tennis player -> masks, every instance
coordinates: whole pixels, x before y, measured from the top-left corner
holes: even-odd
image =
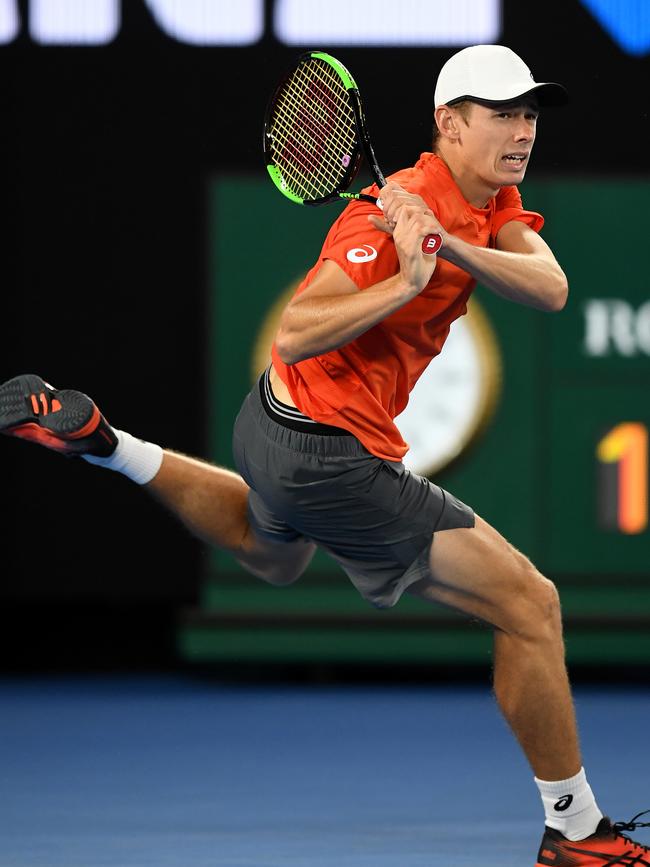
[[[469,506],[435,484],[406,470],[401,461],[408,449],[393,420],[406,406],[410,391],[427,365],[442,351],[452,322],[463,314],[477,281],[506,299],[544,311],[561,311],[568,293],[566,276],[540,234],[542,215],[523,209],[517,186],[523,180],[534,145],[539,108],[566,103],[566,90],[556,83],[536,82],[526,64],[506,46],[484,45],[461,49],[441,68],[435,91],[434,147],[412,167],[396,173],[381,191],[383,215],[371,203],[351,202],[330,228],[319,258],[284,311],[272,351],[272,363],[244,401],[234,426],[233,448],[238,474],[145,442],[110,426],[89,397],[77,391],[58,391],[36,375],[19,375],[0,387],[0,430],[118,471],[145,487],[199,537],[232,553],[252,574],[280,586],[298,580],[319,545],[341,565],[360,594],[377,607],[395,606],[404,591],[453,608],[494,626],[494,689],[498,704],[529,762],[542,799],[547,823],[536,864],[557,867],[627,864],[650,865],[650,851],[622,834],[645,822],[612,823],[599,809],[583,768],[572,698],[565,663],[560,606],[555,586]],[[444,243],[437,256],[422,253],[423,237],[440,232]]]

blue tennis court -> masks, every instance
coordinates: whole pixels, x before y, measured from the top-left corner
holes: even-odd
[[[0,681],[0,742],[2,746],[0,864],[4,867],[267,867],[407,867],[486,864],[513,867],[534,864],[544,817],[530,771],[497,711],[487,687],[265,686],[236,686],[181,676],[85,676],[14,679]],[[648,689],[595,689],[585,686],[575,689],[586,767],[600,806],[622,820],[649,806],[650,759],[645,743],[650,700]]]

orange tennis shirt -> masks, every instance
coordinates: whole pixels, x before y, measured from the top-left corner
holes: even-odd
[[[274,342],[271,361],[299,410],[316,421],[346,429],[355,435],[369,452],[387,460],[400,461],[409,449],[393,420],[406,407],[411,390],[431,360],[441,352],[453,321],[467,312],[467,302],[477,283],[467,272],[439,257],[432,278],[422,292],[388,317],[343,347],[287,366],[279,357]],[[431,153],[423,153],[416,165],[391,175],[391,179],[423,198],[444,228],[450,233],[477,247],[492,247],[503,224],[518,219],[538,232],[545,222],[540,214],[523,210],[521,196],[515,186],[502,188],[485,208],[475,208],[466,201],[443,160]],[[325,260],[334,260],[361,290],[394,276],[399,270],[399,262],[392,237],[372,226],[366,215],[378,212],[374,204],[356,201],[350,203],[330,228],[317,262],[297,289],[297,295],[308,286]],[[377,197],[376,185],[366,190]]]

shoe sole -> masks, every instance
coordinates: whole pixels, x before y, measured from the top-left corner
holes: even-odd
[[[9,380],[0,387],[0,433],[26,432],[32,429],[47,430],[56,437],[70,441],[90,435],[96,428],[101,417],[98,409],[90,398],[81,392],[70,390],[55,391],[39,376],[32,374],[24,374]],[[54,411],[50,409],[52,395],[62,407]],[[45,396],[51,397],[49,406]],[[35,411],[34,404],[39,411]]]

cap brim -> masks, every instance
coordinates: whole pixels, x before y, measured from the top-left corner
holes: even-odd
[[[522,93],[514,94],[510,97],[501,99],[488,99],[468,94],[454,99],[447,104],[452,105],[457,102],[465,100],[470,100],[491,107],[513,102],[524,98],[530,94],[535,94],[540,107],[556,107],[566,105],[569,100],[568,92],[563,86],[557,83],[548,82],[538,84]]]
[[[540,106],[547,107],[554,107],[566,105],[569,101],[569,96],[567,91],[562,84],[551,82],[546,82],[538,85],[529,92],[533,92],[537,97]]]

